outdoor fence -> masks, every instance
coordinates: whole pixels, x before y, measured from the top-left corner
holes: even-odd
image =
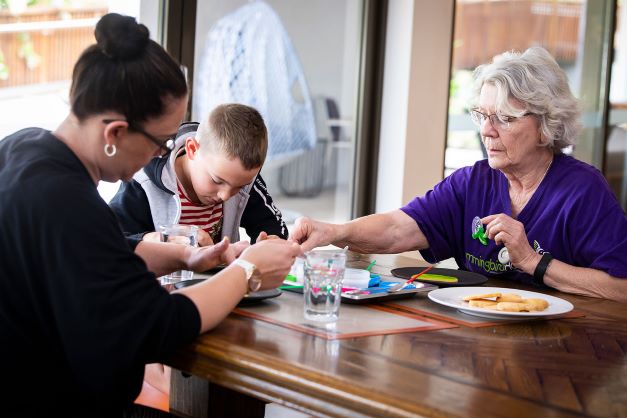
[[[100,16],[106,14],[108,9],[34,8],[15,16],[4,10],[0,11],[0,88],[52,82],[70,79],[72,68],[82,51],[89,45],[95,43],[94,28]]]
[[[585,5],[580,1],[566,1],[499,0],[493,1],[459,1],[456,10],[454,68],[471,69],[490,60],[496,54],[513,49],[523,50],[533,45],[542,45],[561,62],[573,62],[576,58],[580,16]],[[30,9],[15,17],[7,11],[0,11],[0,88],[57,81],[70,79],[72,66],[84,48],[94,42],[93,29],[99,17],[106,13],[107,9],[37,8]]]
[[[585,9],[585,1],[557,1],[505,0],[503,1],[469,1],[459,2],[456,11],[454,42],[455,47],[453,69],[473,69],[479,65],[490,61],[493,56],[508,50],[517,50],[522,51],[532,46],[541,46],[548,50],[559,62],[573,63],[577,55],[580,18]]]

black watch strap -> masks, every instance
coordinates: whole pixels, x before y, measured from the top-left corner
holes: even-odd
[[[553,258],[550,254],[545,252],[542,256],[533,273],[534,278],[534,282],[538,284],[544,284],[544,276],[549,265]]]

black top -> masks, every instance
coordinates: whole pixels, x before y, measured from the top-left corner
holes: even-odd
[[[140,393],[145,363],[164,361],[166,355],[197,337],[200,327],[200,315],[192,301],[181,295],[171,295],[162,289],[143,261],[134,253],[125,239],[114,214],[100,196],[84,166],[68,147],[49,132],[38,128],[20,130],[0,142],[0,276],[0,373],[5,383],[0,395],[2,415],[11,416],[118,416]]]

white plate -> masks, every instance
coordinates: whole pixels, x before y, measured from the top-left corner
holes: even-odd
[[[435,302],[443,305],[455,308],[467,314],[472,315],[496,319],[517,319],[542,317],[556,315],[566,313],[570,311],[574,308],[571,303],[563,299],[540,293],[509,288],[489,287],[449,287],[431,291],[427,296]],[[468,303],[462,300],[466,296],[484,294],[490,293],[514,293],[519,295],[524,298],[541,298],[547,301],[549,304],[548,308],[543,311],[535,312],[506,312],[473,307],[468,306]]]

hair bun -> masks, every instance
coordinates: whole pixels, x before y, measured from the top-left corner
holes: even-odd
[[[95,36],[98,46],[107,57],[126,60],[138,56],[144,49],[149,40],[149,30],[145,25],[136,23],[135,18],[114,13],[110,13],[103,16],[98,22],[95,29]]]

